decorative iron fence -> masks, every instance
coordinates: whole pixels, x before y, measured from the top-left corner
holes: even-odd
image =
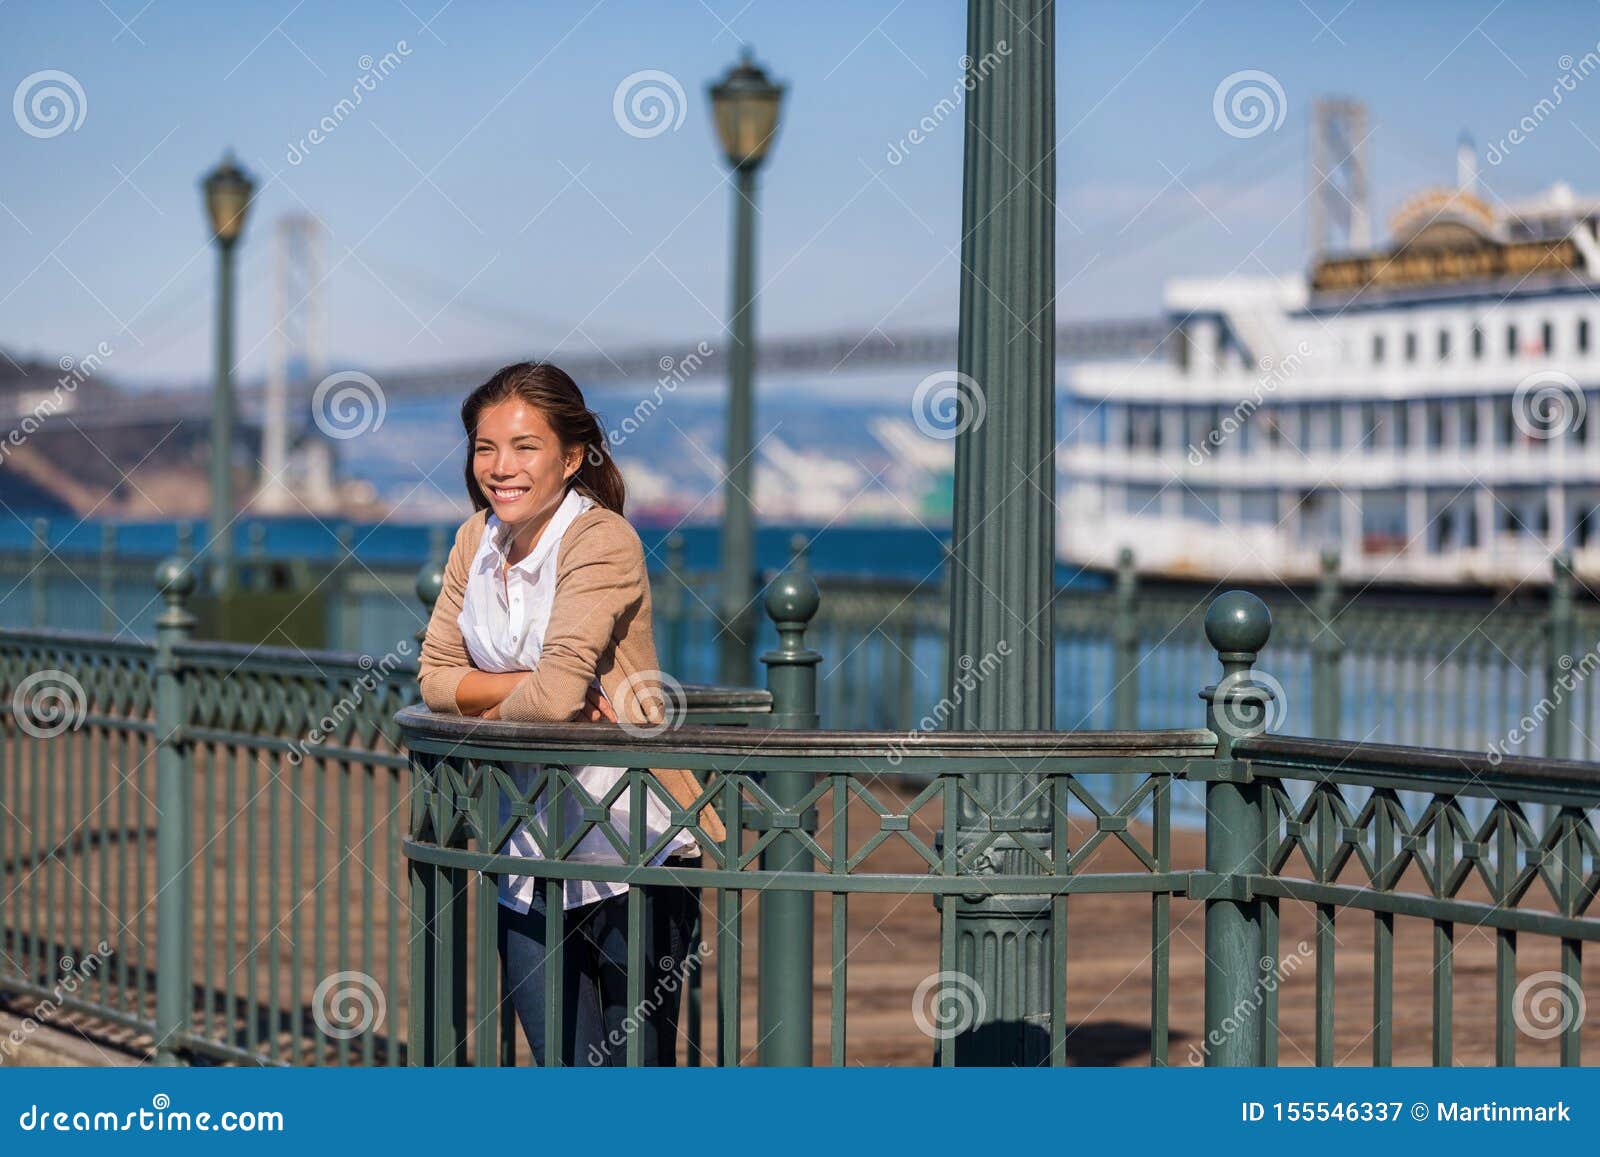
[[[409,774],[393,716],[416,697],[415,640],[403,637],[380,656],[196,641],[188,605],[195,586],[191,570],[175,559],[160,570],[163,603],[153,642],[68,631],[0,630],[0,692],[11,709],[0,714],[0,991],[49,1002],[120,1030],[133,1048],[150,1048],[161,1062],[404,1064],[408,935],[399,844],[408,824]],[[732,723],[767,710],[766,692],[689,687],[685,705],[690,718]],[[358,1032],[344,1018],[352,1008],[368,1014]]]
[[[1273,682],[1237,659],[1213,689],[1207,730],[986,735],[815,730],[831,668],[800,639],[809,621],[779,601],[766,692],[689,687],[691,725],[650,740],[581,725],[541,728],[437,718],[412,708],[415,669],[406,638],[381,657],[196,641],[188,608],[193,576],[178,562],[166,567],[154,642],[67,631],[0,631],[0,691],[11,705],[0,740],[0,988],[93,1017],[170,1062],[383,1064],[514,1059],[493,953],[494,873],[517,869],[486,825],[509,790],[493,769],[509,761],[618,765],[635,800],[657,788],[640,766],[689,766],[730,826],[694,877],[710,898],[704,948],[688,978],[687,1060],[848,1061],[860,1046],[850,1018],[860,923],[922,895],[940,908],[929,975],[970,973],[975,947],[954,937],[949,912],[980,896],[1047,897],[1050,960],[1066,960],[1068,906],[1118,898],[1141,907],[1149,934],[1148,1056],[1162,1064],[1187,1040],[1190,1061],[1275,1062],[1282,1040],[1317,1064],[1346,1060],[1355,1046],[1385,1064],[1395,1053],[1396,990],[1427,993],[1435,1063],[1457,1057],[1465,985],[1487,971],[1496,1061],[1543,1056],[1578,1064],[1581,1017],[1530,1033],[1526,985],[1539,976],[1571,1005],[1582,999],[1581,947],[1598,929],[1589,908],[1600,885],[1600,770],[1588,764],[1258,734],[1282,719]],[[1173,1034],[1173,1010],[1195,989],[1172,981],[1188,967],[1182,925],[1199,904],[1207,927],[1204,1036]],[[545,861],[546,886],[579,876],[659,883],[635,832],[611,833],[630,858],[622,867]],[[1059,1064],[1073,1052],[1065,967],[1047,967],[1052,1013],[1039,1027],[1041,1056]],[[1351,999],[1334,977],[1358,953],[1371,967],[1370,1030],[1343,1041]],[[1573,656],[1580,619],[1557,601],[1534,645]],[[1306,1007],[1279,1012],[1279,971],[1315,960]],[[1185,807],[1205,822],[1203,855],[1174,853]],[[1425,977],[1395,942],[1420,925],[1431,939]],[[966,845],[942,840],[962,808],[991,836]],[[555,773],[516,804],[526,811],[540,791],[582,799],[575,780]],[[1285,951],[1281,929],[1304,907],[1311,913],[1304,946]],[[1265,639],[1265,622],[1221,649],[1251,655]],[[829,998],[813,1042],[813,965]],[[960,1035],[929,1045],[942,1064],[961,1060]],[[1533,722],[1560,726],[1563,707],[1551,702]],[[1021,861],[999,845],[1032,831]],[[1558,667],[1575,686],[1589,671],[1582,661]],[[1023,771],[1027,792],[991,791]],[[551,847],[579,833],[537,832]],[[1467,703],[1505,692],[1486,682]],[[413,861],[401,880],[400,844]]]
[[[1316,591],[1259,590],[1274,614],[1277,637],[1264,678],[1280,689],[1276,721],[1285,731],[1328,739],[1358,735],[1366,741],[1557,757],[1600,758],[1600,686],[1562,684],[1600,665],[1600,607],[1559,558],[1546,593],[1479,597],[1474,603],[1423,592],[1410,595],[1346,589],[1332,554]],[[1142,579],[1126,554],[1111,585],[1065,587],[1055,600],[1057,727],[1124,730],[1157,726],[1182,715],[1213,660],[1199,633],[1206,596]],[[810,635],[824,655],[819,708],[831,727],[858,729],[940,727],[949,677],[947,570],[922,581],[818,575],[824,601]],[[322,561],[269,554],[263,526],[248,527],[238,561],[238,586],[261,601],[259,617],[301,647],[379,655],[424,626],[426,608],[413,597],[414,567],[364,558],[358,531],[338,527],[334,555]],[[27,553],[0,553],[0,625],[54,627],[153,639],[159,605],[147,577],[157,560],[120,549],[114,528],[104,528],[99,544],[52,545],[49,525],[40,520]],[[650,558],[662,664],[684,682],[709,683],[717,677],[716,575],[688,567],[681,536],[670,536]],[[751,679],[759,677],[754,657],[777,641],[770,623],[762,623],[753,649]],[[449,542],[443,528],[434,528],[430,549],[436,566]],[[805,540],[796,536],[790,570],[805,567]],[[194,535],[179,526],[180,554],[194,546]],[[1524,727],[1524,717],[1538,712],[1538,728]]]
[[[1433,938],[1430,981],[1433,1065],[1449,1065],[1453,1057],[1455,948],[1459,933],[1488,933],[1494,938],[1494,1057],[1497,1064],[1515,1063],[1518,1039],[1558,1041],[1561,1064],[1578,1065],[1583,1021],[1582,945],[1600,934],[1600,917],[1590,910],[1600,882],[1600,846],[1594,816],[1600,801],[1600,766],[1567,761],[1487,758],[1465,753],[1257,735],[1233,744],[1235,782],[1241,786],[1241,816],[1254,842],[1229,842],[1231,865],[1242,886],[1241,912],[1248,942],[1235,952],[1238,964],[1279,959],[1279,905],[1286,900],[1313,905],[1315,925],[1315,1063],[1335,1063],[1334,1012],[1338,921],[1372,917],[1372,1064],[1387,1065],[1394,1054],[1395,918],[1422,920]],[[1241,1050],[1241,1063],[1277,1063],[1276,1007],[1267,994],[1261,1038]],[[1519,981],[1518,934],[1530,937],[1547,968]]]
[[[1457,1017],[1453,980],[1464,933],[1492,934],[1494,1059],[1513,1064],[1519,1035],[1533,1047],[1553,1040],[1561,1064],[1579,1064],[1583,1019],[1582,944],[1600,936],[1592,904],[1600,883],[1600,767],[1584,763],[1267,736],[1277,691],[1254,671],[1271,622],[1260,600],[1235,592],[1211,604],[1204,630],[1222,676],[1204,689],[1204,730],[905,734],[815,729],[816,654],[801,637],[816,601],[799,575],[768,593],[782,643],[768,655],[774,726],[743,733],[689,726],[651,737],[577,725],[494,724],[407,708],[398,717],[416,781],[409,838],[413,939],[411,1059],[422,1064],[508,1064],[518,1055],[495,948],[499,874],[537,875],[549,892],[547,937],[563,937],[562,884],[571,878],[629,883],[628,1016],[618,1059],[640,1062],[644,964],[644,890],[678,884],[707,892],[717,931],[698,951],[711,963],[716,1064],[851,1062],[851,908],[882,897],[931,896],[939,912],[934,980],[966,1014],[958,1025],[923,1026],[937,1063],[953,1064],[984,1035],[1033,1034],[1041,1062],[1067,1064],[1072,1034],[1067,996],[1068,904],[1121,896],[1142,907],[1149,931],[1148,1057],[1170,1063],[1173,999],[1204,989],[1200,1034],[1187,1036],[1189,1061],[1228,1065],[1278,1063],[1285,1032],[1278,1001],[1285,973],[1314,963],[1311,1063],[1346,1061],[1369,1041],[1373,1064],[1394,1059],[1397,982],[1431,993],[1432,1060],[1450,1064]],[[1045,897],[1044,934],[988,999],[974,976],[994,967],[995,943],[958,932],[962,907]],[[1355,1043],[1335,1041],[1335,967],[1356,914],[1371,914],[1370,1017],[1355,1018]],[[559,768],[570,763],[618,767],[636,817],[652,793],[672,812],[672,826],[658,837],[611,824],[608,809]],[[1180,787],[1204,792],[1205,841],[1187,863],[1174,860],[1173,798]],[[1173,922],[1175,905],[1203,908],[1203,974],[1186,988],[1173,984],[1174,947],[1199,946]],[[650,867],[651,855],[679,830],[691,833],[705,856],[702,868]],[[561,966],[552,955],[545,971],[546,1056],[560,1057]],[[700,801],[680,807],[644,769],[689,767],[704,785]],[[569,858],[579,837],[601,831],[624,860],[606,867]],[[1419,922],[1433,938],[1430,958],[1396,957],[1396,922]],[[525,817],[541,859],[504,854],[509,816]],[[1279,922],[1298,904],[1312,908],[1312,931],[1286,953]],[[749,906],[760,909],[754,973],[761,998],[750,1016]],[[694,818],[709,803],[728,821],[726,839],[712,842]],[[522,791],[505,772],[510,763],[544,768]],[[1042,984],[1049,1011],[1037,1020],[1020,995]],[[691,1011],[687,1060],[698,1062],[698,1014]],[[563,831],[561,803],[577,803],[582,824]],[[813,1008],[813,992],[826,990],[826,1014]]]

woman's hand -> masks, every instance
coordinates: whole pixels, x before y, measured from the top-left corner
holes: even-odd
[[[578,721],[619,723],[618,717],[610,703],[599,689],[591,685],[586,692],[584,705],[574,718]]]

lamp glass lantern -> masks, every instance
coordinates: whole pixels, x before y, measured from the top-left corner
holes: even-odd
[[[255,186],[248,174],[240,168],[230,154],[202,180],[206,208],[215,240],[224,247],[232,246],[242,234]]]
[[[754,61],[747,48],[738,64],[732,67],[724,77],[710,88],[714,122],[719,141],[730,165],[736,169],[755,169],[765,159],[778,126],[783,86],[772,81]]]

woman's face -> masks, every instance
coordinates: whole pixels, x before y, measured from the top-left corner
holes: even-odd
[[[479,415],[473,450],[473,474],[481,490],[502,522],[512,524],[551,513],[564,495],[566,481],[581,464],[581,446],[564,450],[542,411],[515,397],[485,408]]]

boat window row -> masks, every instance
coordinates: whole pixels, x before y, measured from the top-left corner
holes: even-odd
[[[1590,413],[1600,406],[1600,394],[1575,394],[1544,397],[1501,395],[1485,398],[1437,398],[1417,400],[1179,406],[1169,405],[1107,403],[1085,418],[1086,429],[1102,443],[1135,452],[1188,454],[1191,459],[1219,454],[1243,454],[1254,450],[1371,452],[1401,449],[1478,449],[1490,447],[1548,449],[1562,442],[1587,447],[1593,435]]]
[[[1533,326],[1514,322],[1493,326],[1488,323],[1476,323],[1467,333],[1464,351],[1453,349],[1454,330],[1440,327],[1432,335],[1432,361],[1443,363],[1463,355],[1470,360],[1482,360],[1487,356],[1493,342],[1498,341],[1504,356],[1508,360],[1565,354],[1587,354],[1591,351],[1592,330],[1589,318],[1576,318],[1565,336],[1559,332],[1555,322],[1546,320]],[[1401,333],[1398,351],[1390,346],[1388,332],[1371,333],[1368,352],[1371,365],[1382,365],[1397,361],[1403,364],[1414,364],[1424,359],[1429,345],[1427,332],[1409,328]],[[1341,343],[1342,358],[1346,363],[1354,361],[1354,347],[1348,338]]]

